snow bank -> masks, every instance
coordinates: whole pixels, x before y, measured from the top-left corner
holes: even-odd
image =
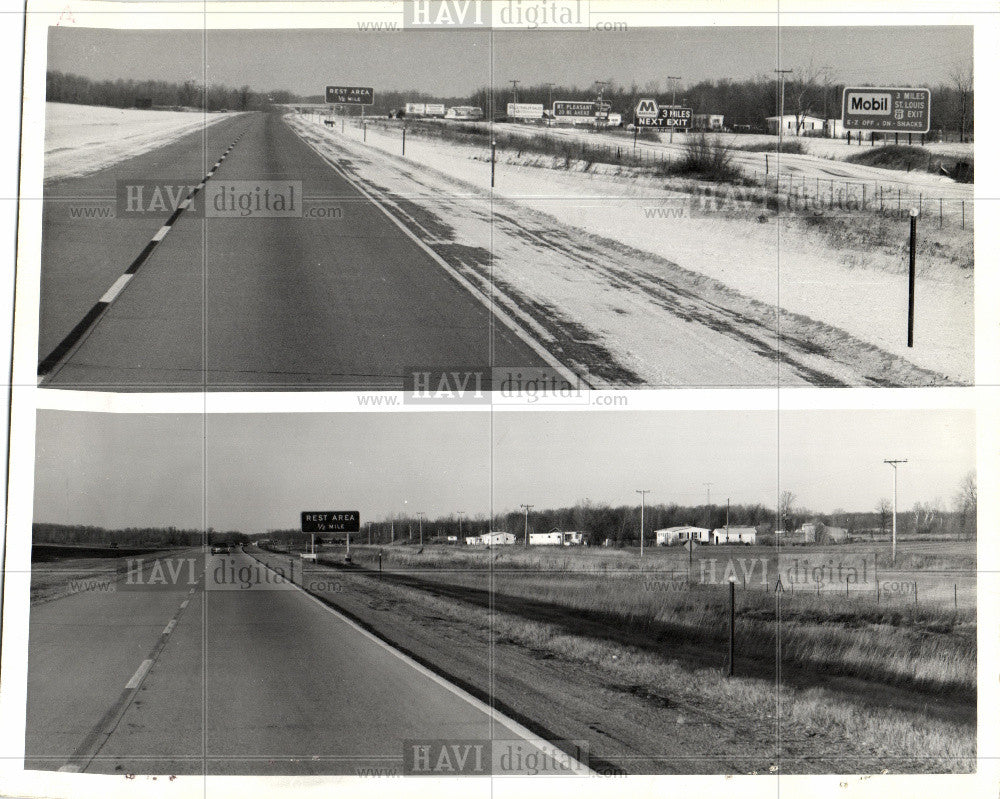
[[[161,146],[182,136],[227,118],[227,114],[126,109],[46,102],[45,181],[87,174]]]

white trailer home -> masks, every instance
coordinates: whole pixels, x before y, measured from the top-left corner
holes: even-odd
[[[712,544],[743,544],[748,545],[756,543],[756,529],[753,527],[732,527],[728,528],[719,528],[712,531]]]
[[[693,540],[697,543],[709,543],[711,540],[711,531],[705,528],[689,526],[676,526],[655,531],[656,541],[656,546],[668,546]]]
[[[549,546],[578,546],[583,544],[583,532],[553,530],[548,533],[530,533],[529,540],[530,545]]]
[[[473,537],[466,537],[465,540],[466,545],[492,546],[503,545],[513,545],[516,541],[514,534],[503,532],[492,532]]]

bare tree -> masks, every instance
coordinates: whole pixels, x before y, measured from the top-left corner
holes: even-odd
[[[786,490],[781,492],[779,499],[779,509],[778,530],[791,529],[786,527],[786,523],[791,524],[792,520],[793,506],[796,498],[793,492]]]
[[[888,524],[891,519],[892,509],[892,501],[888,498],[881,498],[877,506],[877,511],[879,514],[880,532],[884,534],[888,533]]]
[[[962,532],[975,534],[977,529],[977,476],[975,471],[969,471],[962,480],[955,498],[954,503],[959,516],[959,522]]]
[[[795,130],[796,136],[800,135],[804,122],[804,117],[812,112],[813,104],[818,102],[822,92],[821,84],[825,87],[831,78],[826,75],[830,70],[826,67],[816,67],[811,58],[806,67],[795,70],[795,79],[786,84],[786,97],[790,97],[795,118]]]
[[[971,64],[956,64],[949,74],[959,95],[960,105],[960,140],[963,144],[966,139],[966,129],[971,97],[973,90],[973,68]]]

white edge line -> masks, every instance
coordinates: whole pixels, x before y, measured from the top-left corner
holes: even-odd
[[[151,241],[155,241],[157,242],[161,241],[170,230],[170,225],[163,225],[152,238]]]
[[[188,605],[190,600],[186,599],[181,603],[180,607],[181,609],[185,609]]]
[[[126,689],[135,689],[141,682],[151,667],[154,662],[150,659],[145,659],[132,677],[125,686]]]
[[[164,635],[168,635],[172,632],[176,625],[177,621],[176,619],[172,619],[165,628],[163,632]]]
[[[57,769],[58,772],[75,773],[80,771],[79,765],[75,764],[66,764]]]
[[[292,581],[291,585],[320,607],[333,615],[366,638],[380,646],[418,672],[463,700],[529,742],[544,741],[544,738],[523,726],[442,677],[378,637],[298,585]],[[586,775],[596,776],[596,772],[565,753],[581,767]],[[272,567],[265,562],[265,566],[273,571]]]
[[[122,274],[100,299],[99,302],[104,303],[112,303],[133,277],[133,274]]]
[[[581,380],[591,388],[590,383],[563,364],[543,346],[529,335],[506,311],[493,302],[477,287],[455,269],[411,231],[398,219],[376,198],[353,180],[321,152],[312,148],[331,168],[378,208],[408,237],[423,250],[454,279],[503,323],[510,330],[546,362],[572,384],[577,380]],[[305,143],[310,143],[300,136]],[[298,131],[292,129],[298,136]]]

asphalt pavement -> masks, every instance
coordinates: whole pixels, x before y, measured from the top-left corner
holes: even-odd
[[[45,189],[39,355],[41,385],[63,388],[154,391],[402,388],[413,372],[488,371],[492,365],[543,366],[547,360],[519,333],[500,323],[488,304],[461,285],[375,205],[293,133],[277,114],[252,113],[236,116],[153,151],[88,176],[50,183]],[[295,186],[302,216],[249,215],[220,218],[205,214],[205,205],[224,184],[257,198],[259,188]],[[144,188],[141,215],[83,218],[78,208],[115,204],[115,197],[140,183]],[[147,200],[157,185],[195,187],[206,177],[206,185],[178,215],[169,197],[165,208]]]
[[[139,586],[118,582],[116,590],[90,590],[31,608],[26,751],[26,768],[117,774],[398,774],[420,762],[403,760],[406,746],[462,746],[485,741],[523,742],[524,751],[545,752],[545,744],[461,690],[429,672],[240,551],[206,558],[192,551],[169,561],[176,569],[144,570]]]

